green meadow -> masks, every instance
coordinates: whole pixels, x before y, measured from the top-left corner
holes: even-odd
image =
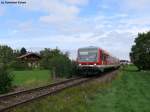
[[[113,81],[112,86],[111,88],[107,88],[105,93],[97,93],[94,100],[92,102],[91,100],[91,105],[89,109],[89,112],[150,112],[150,71],[140,71],[142,72],[137,71],[137,68],[133,66],[128,66],[121,71],[120,78],[115,81]]]
[[[18,86],[30,87],[34,86],[43,85],[48,83],[52,81],[52,80],[51,76],[50,71],[46,70],[26,70],[22,71],[13,71],[13,75],[14,79],[13,81],[13,85]]]
[[[101,83],[97,81],[93,81],[87,84],[83,84],[83,85],[64,90],[64,91],[55,95],[47,97],[47,98],[32,102],[18,107],[12,110],[14,112],[150,112],[150,71],[137,71],[137,68],[133,66],[127,66],[123,68],[122,68],[118,74],[116,78],[116,79],[109,83]]]

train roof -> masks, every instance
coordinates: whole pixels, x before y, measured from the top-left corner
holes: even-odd
[[[99,49],[103,51],[104,53],[117,59],[118,59],[118,58],[114,56],[105,50],[99,47],[95,46],[89,46],[87,47],[83,47],[78,49],[78,50],[91,49]]]
[[[99,49],[106,53],[107,54],[109,54],[107,51],[99,47],[93,46],[87,46],[89,47],[85,47],[79,48],[79,50],[90,49]]]
[[[92,46],[87,46],[89,47],[84,47],[78,49],[98,49],[100,47]]]

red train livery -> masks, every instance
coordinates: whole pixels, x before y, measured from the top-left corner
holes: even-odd
[[[87,72],[87,70],[91,71],[96,70],[104,71],[105,69],[112,68],[116,68],[120,66],[119,58],[118,60],[117,58],[112,56],[106,51],[100,48],[96,47],[86,47],[84,48],[79,48],[78,50],[77,61],[79,69],[84,71],[86,70]]]

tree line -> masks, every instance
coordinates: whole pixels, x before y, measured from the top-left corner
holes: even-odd
[[[8,91],[11,87],[11,83],[13,79],[13,75],[10,74],[12,73],[8,71],[17,70],[22,70],[33,69],[29,67],[27,62],[23,62],[16,58],[27,53],[27,51],[24,47],[19,50],[15,50],[10,47],[6,45],[0,45],[0,81],[0,93],[2,93]],[[55,74],[55,77],[71,77],[76,74],[76,67],[77,67],[75,62],[69,59],[69,53],[64,53],[60,50],[58,48],[54,49],[46,48],[39,52],[40,57],[41,55],[41,60],[39,61],[40,65],[38,69],[46,69],[50,70],[51,74]]]

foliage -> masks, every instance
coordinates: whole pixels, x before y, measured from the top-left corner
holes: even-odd
[[[20,52],[22,56],[23,55],[27,53],[27,52],[25,48],[23,48],[25,47],[21,48]]]
[[[43,69],[48,69],[52,71],[54,73],[56,73],[56,76],[60,76],[61,77],[65,76],[66,77],[70,77],[74,74],[76,74],[75,67],[76,69],[76,64],[69,59],[69,52],[63,53],[58,49],[53,49],[45,48],[44,50],[40,51],[40,54],[42,58],[40,62],[40,67]],[[13,50],[11,47],[7,46],[0,46],[0,63],[4,63],[5,64],[10,68],[16,70],[24,70],[29,69],[28,64],[27,62],[23,62],[20,60],[16,58],[20,56],[21,55],[26,54],[27,51],[26,50],[24,47],[19,51],[20,50]]]
[[[73,74],[74,70],[73,72],[74,65],[71,61],[68,56],[68,53],[63,54],[65,53],[63,53],[58,49],[57,48],[52,50],[52,49],[45,48],[44,50],[40,52],[42,58],[41,60],[41,64],[40,64],[42,68],[46,69],[50,69],[51,71],[55,73],[56,77],[69,77]]]
[[[139,70],[150,70],[150,32],[146,32],[148,33],[139,33],[137,38],[135,40],[135,45],[133,45],[131,51],[130,56],[133,63],[137,66]]]
[[[4,45],[0,45],[0,63],[9,64],[14,58],[13,49],[11,47]]]
[[[76,61],[71,61],[71,65],[72,69],[71,71],[72,75],[75,75],[73,76],[78,75],[79,75],[78,70],[77,72],[78,65]]]
[[[13,50],[13,53],[15,58],[20,56],[21,52],[20,54],[20,50]]]
[[[40,51],[40,54],[42,58],[40,63],[41,67],[45,69],[49,69],[49,65],[51,57],[56,55],[53,54],[55,53],[52,53],[51,49],[45,48],[44,50]]]
[[[20,51],[18,50],[14,50],[10,47],[6,45],[0,45],[0,63],[3,63],[4,64],[9,68],[17,70],[27,69],[28,67],[27,63],[25,61],[24,63],[17,59],[18,56],[20,56]],[[24,49],[26,48],[22,48]],[[21,50],[23,51],[25,50]]]
[[[13,78],[12,76],[8,71],[5,65],[4,67],[4,64],[0,64],[0,93],[4,93],[8,91],[9,91],[12,86],[12,82]]]
[[[49,64],[50,70],[51,70],[55,72],[56,77],[63,77],[64,76],[69,77],[71,74],[71,70],[72,70],[71,66],[71,62],[68,57],[67,57],[64,55],[57,55],[59,56],[52,57]]]

